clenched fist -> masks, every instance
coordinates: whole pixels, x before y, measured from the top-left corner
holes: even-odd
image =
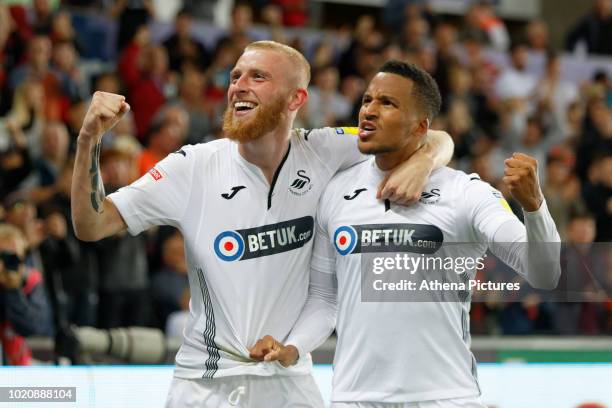
[[[91,138],[97,142],[104,134],[119,122],[126,113],[130,110],[130,106],[125,100],[124,96],[115,94],[97,91],[94,94],[90,105],[84,119],[80,134],[80,137]]]
[[[519,153],[514,153],[511,158],[504,160],[505,166],[503,180],[512,195],[519,203],[525,211],[530,212],[538,210],[543,200],[543,196],[539,185],[537,168],[538,164],[536,159],[525,154]]]

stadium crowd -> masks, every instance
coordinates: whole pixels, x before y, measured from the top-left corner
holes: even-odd
[[[70,189],[75,141],[93,91],[124,93],[133,110],[104,139],[100,162],[107,194],[145,175],[158,161],[184,144],[202,143],[220,137],[229,71],[248,42],[267,38],[285,42],[302,51],[311,63],[313,76],[308,105],[299,113],[298,126],[307,128],[355,124],[365,85],[386,59],[394,58],[418,63],[435,77],[443,96],[443,110],[431,127],[448,131],[456,141],[453,167],[476,173],[502,191],[519,217],[522,213],[501,184],[502,160],[516,150],[535,156],[541,165],[540,181],[551,213],[566,243],[610,242],[612,231],[612,78],[612,6],[609,0],[594,0],[593,11],[568,29],[565,54],[551,51],[548,25],[542,20],[532,20],[511,34],[488,1],[476,1],[461,19],[435,14],[425,1],[389,1],[380,16],[362,15],[352,26],[322,27],[309,20],[308,1],[260,0],[234,4],[229,19],[218,15],[225,1],[182,1],[168,24],[155,19],[162,13],[151,0],[69,1],[32,0],[0,3],[0,247],[4,269],[0,269],[0,325],[4,350],[19,349],[19,336],[48,335],[71,324],[109,328],[135,325],[165,327],[169,317],[189,308],[187,269],[180,232],[165,227],[136,236],[121,234],[96,243],[79,242],[73,232],[70,213]],[[547,303],[534,296],[520,303],[481,302],[472,305],[471,325],[473,334],[612,334],[612,302]],[[577,46],[591,54],[608,54],[586,79],[567,80],[564,63]],[[18,280],[5,266],[18,264]],[[598,266],[585,254],[583,268]],[[12,361],[16,364],[28,361],[27,353]],[[610,259],[599,260],[608,271]]]

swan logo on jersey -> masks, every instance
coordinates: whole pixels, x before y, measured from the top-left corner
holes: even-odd
[[[233,231],[225,231],[217,236],[215,240],[214,247],[216,253],[218,257],[225,261],[233,261],[240,258],[243,255],[245,246],[244,241],[241,235]]]
[[[343,256],[350,253],[354,249],[357,242],[357,234],[354,228],[348,226],[344,226],[337,229],[334,235],[334,244],[338,252]]]
[[[231,230],[222,232],[215,238],[214,245],[215,254],[223,261],[231,262],[237,260],[241,261],[285,252],[302,247],[312,239],[313,234],[314,218],[309,216],[299,218],[278,223],[240,230]]]
[[[339,254],[343,256],[350,254],[380,252],[410,252],[428,254],[435,253],[440,247],[443,241],[443,233],[437,226],[422,224],[368,224],[364,225],[341,226],[335,230],[334,237],[334,245]]]
[[[421,193],[420,202],[426,204],[435,204],[440,198],[440,189],[434,188],[435,189],[431,189],[428,193],[427,191]]]
[[[313,185],[312,185],[310,177],[308,177],[305,170],[297,170],[297,178],[293,180],[292,184],[289,186],[289,190],[293,195],[301,196],[305,194],[311,190]]]

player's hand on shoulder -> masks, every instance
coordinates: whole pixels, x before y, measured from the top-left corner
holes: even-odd
[[[126,100],[125,96],[106,92],[96,91],[93,96],[89,107],[86,113],[79,137],[91,139],[97,142],[103,135],[107,131],[117,124],[130,109],[130,107]]]
[[[503,181],[508,188],[511,194],[527,212],[532,212],[538,210],[543,200],[543,196],[540,187],[538,177],[538,162],[534,157],[521,153],[514,153],[512,156],[504,161],[505,167]]]
[[[408,206],[418,201],[424,188],[428,181],[433,168],[433,161],[426,156],[415,155],[408,160],[402,163],[387,173],[385,177],[378,187],[377,198],[383,200],[388,199],[396,204]]]
[[[257,361],[267,361],[265,362],[278,361],[283,367],[288,367],[295,364],[299,357],[299,353],[296,347],[292,345],[285,346],[271,336],[267,335],[260,339],[259,339],[253,347],[249,348],[250,357]]]

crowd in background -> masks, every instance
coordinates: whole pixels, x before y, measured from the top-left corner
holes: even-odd
[[[548,25],[541,19],[532,20],[511,33],[487,1],[476,1],[460,19],[435,14],[425,1],[389,1],[380,15],[363,15],[352,24],[324,30],[309,19],[308,1],[261,0],[234,4],[226,27],[220,28],[211,10],[218,10],[216,1],[183,1],[162,39],[154,18],[159,11],[151,0],[66,1],[56,9],[49,0],[0,4],[0,222],[15,226],[27,240],[22,280],[25,289],[29,274],[40,274],[50,306],[62,313],[40,314],[40,325],[21,335],[49,334],[49,318],[57,329],[73,323],[107,328],[134,325],[165,327],[168,316],[188,308],[189,292],[182,237],[178,231],[164,227],[136,236],[121,234],[92,244],[76,240],[70,218],[70,190],[76,138],[92,93],[96,90],[124,94],[133,109],[104,139],[100,162],[107,194],[143,176],[155,163],[184,144],[202,143],[221,137],[221,123],[230,71],[245,45],[254,40],[268,38],[289,44],[305,53],[313,68],[308,105],[300,111],[295,127],[354,125],[365,86],[385,60],[392,58],[415,62],[434,76],[443,96],[443,109],[431,127],[449,131],[456,145],[452,167],[478,174],[502,192],[520,218],[522,214],[501,183],[503,160],[517,150],[538,158],[542,189],[563,240],[569,243],[609,242],[612,235],[612,57],[584,81],[566,81],[562,55],[551,51]],[[472,308],[472,333],[527,334],[540,333],[593,334],[612,333],[612,303],[603,301],[553,305],[533,297],[518,303],[475,303]],[[612,55],[612,6],[610,0],[595,0],[592,12],[567,29],[567,52],[578,46],[589,53]],[[109,38],[76,29],[102,17],[116,25],[111,59],[101,52]],[[203,40],[194,35],[196,25],[219,35]],[[533,58],[544,59],[543,69],[537,74],[527,68]],[[491,50],[503,54],[503,63],[489,55]],[[609,259],[603,259],[604,270],[610,269]],[[30,294],[23,291],[22,301],[27,302]],[[7,317],[0,309],[0,324]],[[584,262],[595,262],[585,253]]]

